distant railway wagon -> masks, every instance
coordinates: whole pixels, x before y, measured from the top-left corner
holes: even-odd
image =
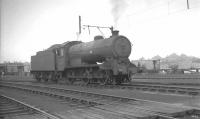
[[[86,84],[91,83],[112,84],[118,84],[131,81],[130,76],[131,72],[136,72],[136,66],[130,62],[129,58],[128,58],[131,52],[131,44],[128,38],[124,36],[118,34],[118,31],[111,30],[112,35],[108,38],[104,38],[101,36],[96,36],[93,41],[89,42],[73,41],[69,41],[62,44],[57,44],[52,46],[46,50],[37,52],[37,54],[31,57],[31,71],[32,73],[38,81],[56,81],[63,80],[68,82],[73,83],[77,81],[81,81]]]

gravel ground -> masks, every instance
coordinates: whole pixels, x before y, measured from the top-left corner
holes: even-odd
[[[172,103],[178,105],[182,105],[195,107],[200,108],[200,96],[193,96],[185,95],[171,94],[156,92],[147,92],[135,90],[117,89],[108,89],[94,88],[90,88],[79,86],[62,85],[60,84],[40,84],[32,82],[22,82],[25,84],[32,84],[44,86],[56,87],[57,88],[71,89],[83,91],[87,91],[97,93],[101,93],[109,95],[123,96],[124,97],[135,98],[147,100],[157,101],[161,102]],[[20,81],[19,83],[21,83]]]
[[[78,106],[73,104],[73,103],[62,100],[59,100],[55,98],[47,97],[49,96],[44,96],[36,94],[32,94],[27,92],[11,89],[4,88],[0,88],[0,93],[7,96],[11,97],[26,103],[33,106],[37,108],[39,108],[47,112],[50,112],[54,114],[59,115],[63,117],[63,119],[69,119],[71,118],[67,118],[66,115],[67,113],[73,110],[80,109],[84,109],[89,107],[84,106],[78,107]],[[35,119],[37,118],[33,116],[33,118],[31,116],[28,118],[26,118],[26,115],[22,116],[16,117],[13,118],[19,119]],[[11,118],[7,117],[9,118],[7,119],[13,119]],[[36,119],[42,119],[40,118],[42,117],[38,118]]]
[[[177,85],[177,84],[181,86],[189,86],[193,87],[198,86],[200,85],[200,79],[132,79],[131,83],[133,84],[135,83],[139,83],[137,82],[142,83],[153,83],[164,84],[173,85]]]
[[[40,107],[42,109],[44,108],[45,110],[48,109],[47,111],[54,112],[58,111],[69,110],[76,109],[76,106],[72,106],[72,104],[65,101],[59,100],[55,98],[53,98],[46,96],[35,94],[30,93],[22,91],[16,90],[18,91],[12,90],[14,89],[1,88],[0,91],[1,94],[9,96],[14,98],[31,105],[35,105],[36,107]]]
[[[148,116],[149,114],[150,113],[139,112],[131,110],[132,109],[136,106],[125,105],[120,106],[119,104],[107,107],[103,105],[102,106],[94,107],[88,107],[85,105],[75,105],[70,102],[67,102],[63,100],[60,100],[46,96],[42,96],[42,95],[38,96],[37,94],[31,94],[27,92],[11,89],[4,88],[0,88],[0,93],[17,99],[24,102],[37,107],[48,112],[53,112],[58,115],[64,118],[68,118],[72,119],[74,118],[78,118],[97,119],[95,118],[103,119],[105,118],[110,119],[117,118],[115,119],[120,119],[124,118],[124,114],[125,112],[129,115],[125,115],[129,118],[133,118],[134,119],[136,114],[139,118],[140,115],[144,115]],[[85,91],[97,93],[103,93],[109,95],[113,95],[126,97],[133,98],[139,98],[143,99],[145,98],[158,101],[157,100],[165,102],[173,103],[176,105],[186,105],[190,104],[190,103],[194,105],[194,100],[198,101],[195,103],[198,103],[199,97],[195,97],[186,96],[164,95],[158,94],[154,94],[137,91],[129,91],[121,89],[98,89],[90,88],[75,86],[62,85],[50,84],[39,84],[42,85],[56,87],[68,89],[71,89]],[[144,106],[152,108],[152,110],[159,109],[159,108],[154,105],[148,105],[144,104]],[[122,115],[121,113],[117,112],[122,112]],[[28,82],[23,82],[26,83]],[[111,111],[106,111],[109,110]]]
[[[4,88],[0,88],[0,92],[1,94],[9,96],[21,101],[39,108],[45,111],[49,112],[53,112],[53,114],[59,115],[59,116],[64,118],[62,119],[75,119],[73,118],[80,119],[98,119],[96,118],[103,119],[123,119],[126,117],[133,118],[131,119],[136,119],[135,116],[140,117],[146,116],[150,116],[152,114],[150,113],[146,113],[141,111],[141,113],[126,113],[129,115],[126,115],[125,111],[121,111],[121,113],[120,113],[115,110],[109,111],[107,110],[111,110],[111,109],[103,107],[87,107],[86,105],[84,106],[82,105],[81,107],[73,104],[70,101],[69,103],[65,101],[60,100],[46,96],[39,95],[39,96],[36,94],[31,94],[27,92],[12,89]],[[134,110],[131,111],[135,112]]]
[[[7,116],[3,118],[5,119],[47,119],[47,118],[40,115],[35,114],[33,115],[27,115],[13,116]]]
[[[19,82],[17,81],[21,82],[26,81],[24,82],[29,81],[34,81],[36,80],[32,77],[34,76],[18,76],[4,75],[6,76],[1,77],[3,76],[0,76],[0,80],[10,81]]]
[[[200,88],[200,86],[198,85],[191,85],[187,84],[189,85],[184,84],[180,84],[166,83],[152,83],[152,85],[161,85],[162,86],[163,85],[168,86],[172,86],[176,87],[176,86],[180,87],[189,88]],[[132,85],[136,84],[137,85],[138,84],[151,85],[151,83],[147,81],[143,81],[145,82],[134,80],[136,81],[132,81],[131,83]],[[199,81],[200,83],[200,80]]]

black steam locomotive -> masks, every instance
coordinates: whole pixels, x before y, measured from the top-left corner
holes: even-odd
[[[130,74],[137,71],[136,66],[132,64],[128,58],[131,52],[131,44],[128,38],[124,36],[118,34],[118,31],[111,30],[112,35],[108,38],[104,38],[101,36],[95,36],[93,41],[89,42],[73,41],[69,41],[62,44],[57,44],[52,46],[46,50],[37,52],[37,54],[31,57],[31,71],[32,73],[38,81],[54,81],[56,82],[61,81],[65,81],[71,83],[78,81],[85,83],[83,84],[96,83],[100,83],[101,85],[110,84],[119,84],[130,81]]]

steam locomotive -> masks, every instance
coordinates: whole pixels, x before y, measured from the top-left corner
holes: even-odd
[[[104,38],[101,36],[95,36],[93,41],[89,42],[73,41],[68,41],[62,44],[56,44],[52,46],[46,50],[37,52],[36,55],[31,57],[31,72],[34,76],[37,81],[52,81],[54,82],[63,81],[71,83],[71,84],[78,81],[85,84],[94,83],[98,83],[102,85],[111,84],[116,85],[114,84],[119,84],[127,82],[130,82],[130,74],[136,72],[136,66],[130,62],[129,58],[128,58],[131,52],[131,43],[128,38],[119,34],[117,30],[111,30],[112,35],[108,38]]]

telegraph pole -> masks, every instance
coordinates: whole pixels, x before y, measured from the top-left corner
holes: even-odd
[[[79,16],[79,36],[81,33],[81,16]]]
[[[190,9],[189,2],[189,0],[187,0],[187,9]]]
[[[76,32],[77,38],[77,42],[79,39],[80,34],[81,36],[81,16],[79,16],[78,23],[79,21],[78,25],[79,23],[78,28],[79,26],[79,30],[80,31]]]

